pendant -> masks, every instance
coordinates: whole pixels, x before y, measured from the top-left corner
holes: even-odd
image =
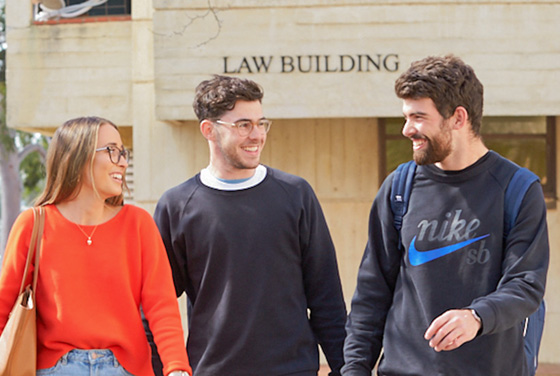
[[[92,239],[92,237],[96,230],[98,225],[96,225],[90,235],[87,234],[81,227],[81,226],[76,223],[76,225],[83,234],[87,237],[86,244],[89,246],[91,246],[93,242]]]

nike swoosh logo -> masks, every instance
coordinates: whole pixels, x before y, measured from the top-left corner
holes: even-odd
[[[416,235],[410,244],[408,252],[411,265],[416,266],[423,264],[454,252],[467,246],[471,244],[489,236],[489,234],[482,236],[464,241],[458,243],[435,249],[431,250],[423,251],[418,251],[415,246]]]

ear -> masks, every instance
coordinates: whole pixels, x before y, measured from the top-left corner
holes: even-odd
[[[213,141],[215,138],[215,130],[214,125],[210,120],[206,119],[204,119],[204,120],[200,122],[200,130],[203,136],[209,141]]]
[[[460,129],[470,124],[468,113],[466,109],[462,106],[458,106],[455,110],[455,111],[452,117],[454,120],[452,123],[453,129],[459,130]]]

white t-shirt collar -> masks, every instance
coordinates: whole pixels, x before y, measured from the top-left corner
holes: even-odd
[[[267,172],[266,167],[262,165],[258,165],[253,176],[248,179],[231,181],[220,179],[214,176],[210,171],[208,167],[201,170],[200,175],[201,182],[205,185],[212,188],[220,190],[231,191],[247,189],[255,186],[261,183],[265,179]]]

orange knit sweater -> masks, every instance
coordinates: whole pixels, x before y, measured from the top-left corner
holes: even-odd
[[[164,365],[164,374],[180,369],[190,371],[184,343],[179,311],[172,280],[170,267],[158,230],[149,214],[138,207],[125,205],[115,217],[97,227],[92,237],[93,243],[88,247],[86,237],[75,224],[63,217],[54,205],[47,205],[36,298],[37,304],[38,358],[36,366],[40,369],[52,367],[62,355],[73,349],[110,349],[126,370],[135,375],[153,375],[150,351],[144,331],[139,310],[141,304],[149,322]],[[28,209],[19,216],[12,228],[6,249],[0,281],[0,333],[4,327],[19,290],[33,223],[33,213]],[[95,226],[81,226],[87,234],[91,234]],[[27,277],[30,282],[32,276],[31,271]]]

